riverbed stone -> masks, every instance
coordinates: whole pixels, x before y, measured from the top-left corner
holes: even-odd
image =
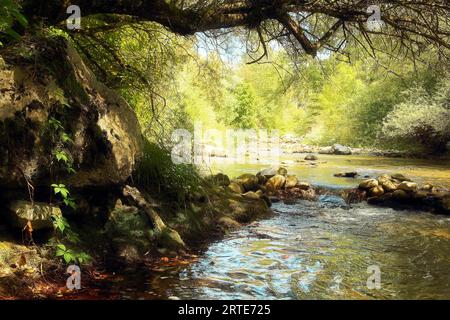
[[[251,191],[256,190],[259,182],[258,177],[257,179],[256,175],[250,174],[242,174],[244,175],[240,175],[236,180],[241,184],[245,191]]]
[[[53,206],[46,203],[37,202],[31,203],[30,201],[18,200],[12,202],[9,206],[10,214],[10,218],[11,224],[15,227],[23,229],[29,220],[30,221],[34,230],[49,229],[53,228],[53,223],[52,216],[62,216],[61,209],[57,206]]]
[[[398,174],[395,174],[391,176],[393,180],[394,179],[397,180],[401,182],[408,181],[408,182],[412,182],[412,180],[411,179],[407,177],[402,174],[396,173]]]
[[[286,168],[282,167],[281,167],[277,170],[277,174],[286,177],[288,172]]]
[[[267,179],[269,179],[277,174],[277,168],[273,167],[272,168],[268,168],[264,169],[257,173],[257,176],[262,176],[266,178]]]
[[[398,189],[409,192],[416,192],[418,189],[418,184],[413,182],[405,181],[402,182],[402,183],[398,185]]]
[[[385,191],[389,192],[393,192],[393,191],[397,190],[398,186],[399,185],[390,180],[389,180],[381,182],[381,185]]]
[[[247,191],[249,192],[244,193],[242,196],[246,198],[253,199],[258,199],[261,197],[258,194],[252,191]]]
[[[333,154],[340,155],[351,155],[351,149],[349,147],[338,144],[335,144],[332,146]]]
[[[384,190],[382,186],[378,185],[379,186],[374,187],[369,190],[369,195],[371,196],[378,197],[384,194]]]
[[[295,187],[298,183],[298,178],[294,175],[289,175],[286,177],[286,181],[284,187],[287,188],[291,188]]]
[[[309,154],[311,155],[307,155],[304,159],[308,161],[317,161],[318,159],[319,158],[315,155]]]
[[[307,182],[301,181],[303,182],[298,182],[297,185],[298,188],[302,190],[307,190],[311,188],[311,184]]]
[[[241,194],[245,192],[245,191],[242,185],[239,183],[235,181],[233,181],[228,185],[228,189],[237,194]]]
[[[378,186],[379,184],[377,180],[375,179],[369,179],[362,181],[359,186],[360,189],[370,190],[371,189]]]
[[[219,226],[220,226],[226,230],[232,230],[239,229],[241,226],[242,225],[235,220],[227,216],[222,216],[224,217],[219,218],[218,222]]]
[[[285,186],[286,178],[282,175],[278,174],[274,176],[267,181],[266,185],[265,185],[268,191],[274,191],[283,188],[284,184]]]
[[[334,174],[335,177],[339,177],[352,178],[356,177],[359,174],[356,172],[342,172]]]
[[[330,146],[326,146],[328,147],[324,147],[319,150],[319,154],[333,154],[333,148]]]
[[[392,199],[399,201],[409,200],[408,199],[410,198],[408,194],[408,193],[403,190],[397,189],[399,190],[395,190],[392,194]]]

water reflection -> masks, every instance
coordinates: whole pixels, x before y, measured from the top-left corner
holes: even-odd
[[[361,204],[349,207],[343,206],[340,200],[332,197],[323,197],[320,202],[297,201],[293,206],[277,202],[272,208],[279,214],[272,219],[256,222],[228,235],[225,239],[211,244],[195,264],[148,275],[147,281],[133,288],[135,297],[142,298],[145,291],[148,298],[225,299],[450,299],[450,217],[435,215],[423,212],[398,211]],[[289,172],[315,184],[335,187],[356,186],[358,179],[333,178],[334,173],[342,171],[357,171],[362,175],[375,175],[393,172],[402,173],[418,181],[431,181],[450,187],[450,176],[449,163],[445,161],[435,162],[425,160],[389,159],[355,156],[351,157],[319,156],[322,162],[314,168],[302,162],[288,166]],[[260,171],[261,167],[256,165],[230,166],[216,166],[212,171],[221,171],[233,176],[243,173]],[[381,290],[370,290],[367,286],[369,266],[378,266],[381,271]],[[303,155],[298,155],[297,160],[302,159]],[[133,297],[132,293],[127,293],[127,297]]]
[[[374,298],[391,299],[427,298],[439,299],[450,298],[450,218],[431,214],[393,210],[360,205],[347,210],[300,200],[296,205],[275,204],[274,209],[281,213],[273,219],[254,223],[238,231],[232,233],[223,240],[212,244],[196,263],[178,271],[175,277],[170,281],[160,279],[158,284],[160,297],[174,296],[187,299],[370,299]],[[367,288],[368,267],[374,265],[381,268],[381,290],[371,290]]]

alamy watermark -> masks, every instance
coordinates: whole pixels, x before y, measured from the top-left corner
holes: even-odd
[[[367,23],[367,28],[369,31],[378,32],[383,28],[384,24],[384,22],[381,17],[381,10],[380,6],[376,5],[370,5],[367,9],[367,13],[372,15],[368,16]]]
[[[171,136],[173,147],[171,153],[172,161],[176,164],[211,164],[212,158],[221,159],[217,162],[240,164],[273,164],[279,162],[281,153],[279,133],[278,130],[257,129],[228,129],[224,130],[212,129],[203,129],[202,123],[196,122],[194,126],[194,132],[184,129],[178,129],[173,132]]]
[[[66,272],[71,275],[67,278],[66,283],[66,287],[70,290],[77,290],[81,289],[81,270],[79,266],[75,265],[71,265],[67,268]]]
[[[66,13],[70,15],[67,19],[66,22],[67,29],[72,30],[80,30],[81,28],[81,10],[79,6],[77,5],[69,5],[71,6],[67,7]]]
[[[370,290],[375,290],[373,289],[380,290],[381,288],[381,270],[379,266],[377,265],[372,265],[367,268],[367,273],[371,275],[367,278],[367,288]]]

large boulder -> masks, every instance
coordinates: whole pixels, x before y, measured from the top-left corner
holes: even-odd
[[[324,147],[319,150],[319,154],[326,154],[345,155],[349,155],[353,153],[349,147],[338,144],[334,144],[333,146]]]
[[[333,148],[330,146],[326,146],[328,147],[324,147],[320,149],[318,153],[321,154],[333,154]]]
[[[52,173],[68,180],[67,185],[76,187],[108,185],[124,182],[131,174],[142,152],[142,137],[138,121],[133,111],[122,97],[98,81],[82,60],[74,48],[61,38],[51,39],[36,37],[19,42],[16,46],[9,46],[0,52],[3,61],[0,66],[0,185],[11,187],[24,187],[27,181],[36,186],[47,186],[53,181],[49,181],[51,167]],[[52,154],[57,150],[64,150],[77,173],[68,175],[64,166],[58,166]],[[74,142],[63,141],[59,138],[65,133]]]
[[[52,216],[63,216],[60,208],[56,206],[48,205],[50,204],[36,202],[32,203],[30,201],[18,200],[10,203],[9,207],[10,215],[10,219],[12,226],[23,229],[30,220],[33,230],[49,229],[53,228],[53,221]]]
[[[349,147],[338,144],[335,144],[332,146],[333,154],[340,155],[351,155],[351,149]]]

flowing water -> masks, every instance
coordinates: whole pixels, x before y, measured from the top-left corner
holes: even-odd
[[[339,197],[327,196],[316,202],[300,200],[293,204],[275,203],[272,209],[278,214],[271,219],[255,222],[228,235],[222,240],[212,243],[200,255],[198,261],[186,266],[164,269],[147,276],[136,276],[136,283],[125,288],[122,297],[127,298],[163,298],[174,297],[188,299],[414,299],[450,299],[450,217],[423,212],[399,211],[362,204],[347,206]],[[382,173],[402,173],[418,181],[430,181],[450,187],[450,162],[443,161],[414,160],[351,156],[347,157],[331,156],[321,156],[317,167],[301,162],[288,166],[288,171],[313,184],[337,188],[357,185],[358,179],[334,178],[333,173],[344,171],[356,171],[363,175],[375,176]],[[215,165],[213,171],[222,171],[233,176],[243,173],[255,173],[262,167],[253,165],[241,166]],[[367,279],[379,279],[379,288],[368,288],[375,283]],[[377,270],[381,271],[378,278],[374,274]]]

